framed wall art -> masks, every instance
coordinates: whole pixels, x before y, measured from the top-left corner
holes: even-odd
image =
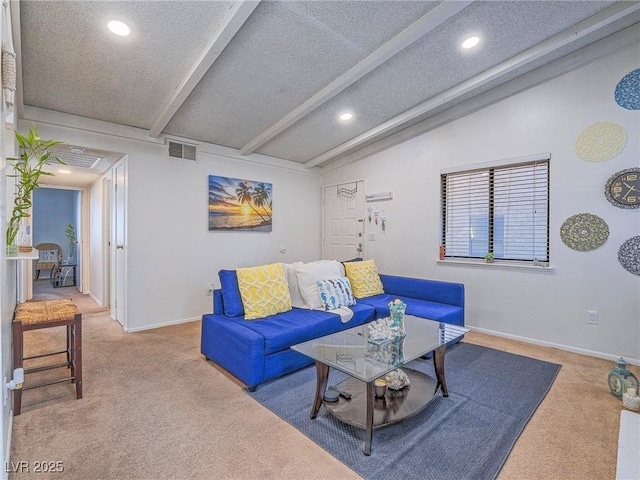
[[[209,175],[208,231],[245,231],[272,232],[272,195],[273,189],[271,183]]]

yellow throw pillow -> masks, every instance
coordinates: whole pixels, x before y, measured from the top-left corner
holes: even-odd
[[[238,281],[238,285],[245,313],[245,320],[252,320],[291,310],[291,298],[283,267],[281,263],[272,264],[248,268],[240,268],[236,270]]]
[[[351,284],[353,293],[356,298],[364,298],[384,293],[383,286],[381,281],[374,260],[367,260],[366,261],[348,262],[344,263],[346,274]]]

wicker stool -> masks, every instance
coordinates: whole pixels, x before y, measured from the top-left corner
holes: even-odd
[[[81,324],[82,316],[78,311],[77,306],[69,299],[61,300],[29,302],[17,304],[12,324],[13,342],[13,368],[23,368],[23,361],[55,355],[66,354],[65,362],[25,369],[24,375],[56,368],[65,367],[70,368],[70,376],[59,379],[45,381],[14,390],[14,415],[20,415],[21,408],[22,391],[68,381],[75,383],[77,400],[82,398],[82,345]],[[66,325],[66,350],[27,357],[23,357],[23,332],[31,330],[56,327]]]

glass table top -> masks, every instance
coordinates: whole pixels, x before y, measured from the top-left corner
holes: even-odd
[[[292,346],[293,350],[348,374],[365,382],[369,382],[443,345],[456,340],[470,330],[460,326],[448,324],[409,315],[405,315],[405,336],[378,340],[372,335],[369,326],[376,322],[362,325]]]

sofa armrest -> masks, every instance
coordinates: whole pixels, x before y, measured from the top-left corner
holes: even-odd
[[[241,323],[223,315],[204,314],[202,318],[201,333],[201,352],[205,357],[221,366],[250,387],[264,381],[265,361],[265,353],[264,338]]]
[[[215,289],[213,292],[213,313],[217,315],[223,315],[224,313],[222,293],[222,289]]]
[[[413,298],[456,306],[464,308],[465,294],[463,284],[405,277],[386,275],[381,274],[380,277],[383,285],[384,291],[387,294]]]

